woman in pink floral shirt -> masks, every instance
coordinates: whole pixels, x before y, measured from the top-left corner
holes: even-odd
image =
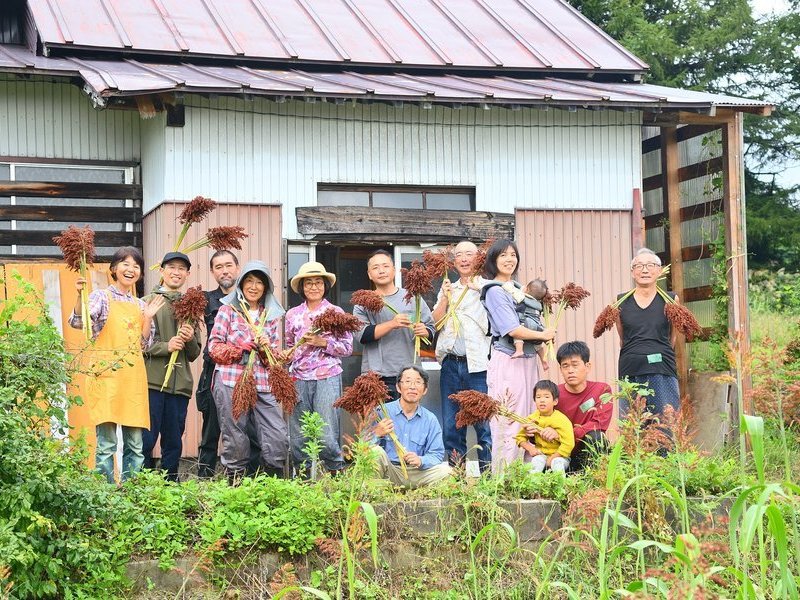
[[[316,317],[331,308],[339,312],[343,312],[341,308],[330,303],[325,296],[336,280],[335,275],[326,271],[325,267],[317,262],[308,262],[301,266],[298,273],[290,282],[291,288],[305,300],[302,304],[289,310],[286,314],[285,325],[285,339],[287,347],[291,347],[305,336],[305,340],[293,354],[290,369],[298,391],[298,403],[290,419],[290,435],[293,457],[296,467],[308,466],[308,458],[303,449],[306,442],[300,430],[300,418],[305,412],[314,411],[320,414],[326,424],[320,456],[329,471],[340,471],[344,466],[339,439],[339,414],[332,404],[341,394],[341,359],[352,354],[352,334],[347,334],[341,338],[328,335],[310,335],[311,323]]]

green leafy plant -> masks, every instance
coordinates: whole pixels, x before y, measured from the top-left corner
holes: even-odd
[[[305,440],[303,447],[303,451],[310,462],[310,478],[315,481],[317,477],[320,453],[323,447],[323,439],[325,428],[328,426],[323,419],[320,414],[314,411],[306,411],[300,416],[301,432]]]

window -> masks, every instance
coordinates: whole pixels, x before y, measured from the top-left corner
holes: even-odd
[[[318,206],[349,206],[404,209],[473,211],[474,207],[475,188],[407,186],[370,186],[343,184],[318,184]]]
[[[119,246],[130,245],[141,247],[141,195],[139,186],[133,186],[133,167],[80,164],[61,164],[0,162],[0,181],[13,184],[24,182],[37,183],[49,188],[46,193],[17,189],[18,195],[0,196],[0,255],[11,258],[60,257],[61,253],[50,238],[71,225],[89,225],[95,232],[95,242],[98,258],[109,258]],[[138,187],[139,193],[132,193]]]

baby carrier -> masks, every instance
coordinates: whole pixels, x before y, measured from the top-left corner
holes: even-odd
[[[543,331],[544,327],[542,317],[542,306],[540,302],[534,298],[527,296],[520,302],[513,302],[520,324],[535,331]],[[492,346],[495,342],[514,353],[514,340],[510,335],[496,336],[491,334],[491,324],[486,334],[492,336]],[[523,351],[527,354],[533,354],[542,343],[525,340],[523,344]],[[483,286],[480,296],[480,300],[486,309],[486,304],[485,300],[486,294],[490,288],[504,285],[499,282],[490,282]],[[520,283],[512,282],[516,288],[521,289]]]

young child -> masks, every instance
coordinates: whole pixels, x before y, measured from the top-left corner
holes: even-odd
[[[524,291],[517,288],[510,283],[504,284],[503,289],[510,293],[516,302],[522,305],[524,312],[524,326],[535,331],[544,331],[544,325],[542,319],[542,305],[541,301],[547,293],[548,289],[546,281],[538,278],[529,282]],[[549,365],[545,357],[544,343],[537,343],[534,347],[544,371],[549,371]],[[510,358],[516,358],[524,356],[524,339],[514,339],[515,351]]]
[[[553,471],[559,471],[566,472],[569,462],[569,458],[575,444],[572,424],[566,416],[554,408],[558,403],[559,392],[556,384],[549,380],[540,380],[534,386],[534,401],[537,409],[529,418],[534,422],[536,426],[524,425],[516,437],[517,445],[525,451],[525,459],[533,472],[542,472],[548,467]],[[555,441],[545,441],[537,431],[551,427],[559,435]]]

